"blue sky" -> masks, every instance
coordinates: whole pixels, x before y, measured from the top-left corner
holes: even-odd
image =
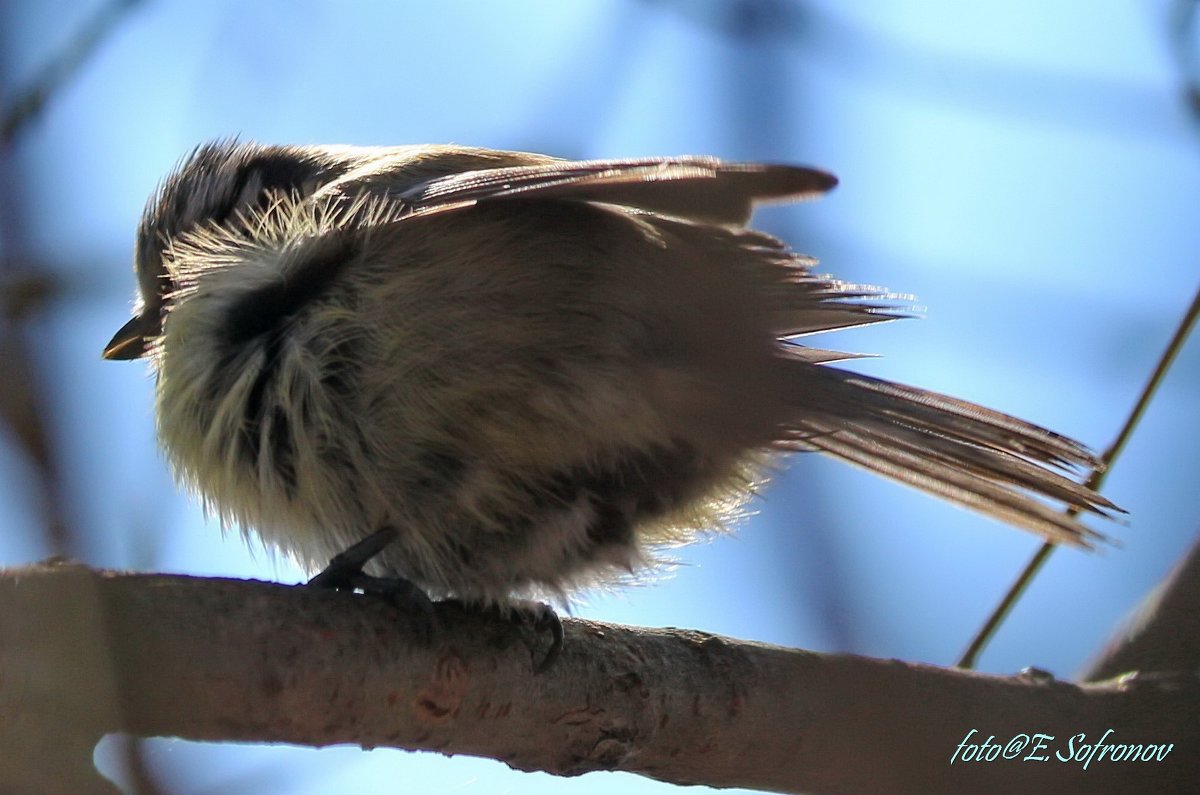
[[[204,139],[235,134],[268,142],[380,144],[454,142],[591,158],[689,153],[814,164],[838,173],[842,186],[822,202],[763,211],[755,222],[821,259],[823,271],[915,295],[927,317],[824,337],[820,344],[882,354],[854,366],[864,372],[941,390],[1031,419],[1102,448],[1110,442],[1198,285],[1200,135],[1183,102],[1183,82],[1200,64],[1171,45],[1172,3],[904,0],[887,3],[623,0],[411,3],[217,0],[209,3],[145,2],[130,12],[94,56],[0,158],[8,192],[0,221],[0,254],[10,261],[44,263],[70,287],[30,325],[61,475],[61,505],[83,560],[103,566],[297,581],[303,573],[219,530],[175,485],[155,446],[150,382],[142,364],[102,362],[98,351],[129,313],[133,232],[146,198],[179,157]],[[575,610],[579,616],[644,625],[689,627],[791,646],[950,664],[1038,544],[1037,539],[828,460],[806,455],[789,461],[739,534],[684,550],[671,577],[618,595],[588,597]],[[1128,524],[1109,528],[1122,544],[1093,554],[1059,551],[981,662],[984,670],[1006,673],[1034,664],[1068,676],[1095,652],[1117,622],[1162,576],[1196,534],[1195,472],[1200,472],[1200,351],[1195,343],[1184,352],[1107,485],[1108,495],[1131,512]],[[611,774],[565,780],[514,773],[496,762],[401,752],[238,747],[159,741],[150,760],[176,792],[609,792]],[[0,6],[0,88],[9,100],[102,4],[47,0]],[[36,473],[6,436],[0,436],[0,565],[15,565],[48,555]],[[667,785],[620,775],[624,792],[663,792]]]

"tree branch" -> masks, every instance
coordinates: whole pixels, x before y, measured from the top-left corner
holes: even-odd
[[[0,791],[103,791],[91,768],[91,746],[112,731],[203,740],[278,742],[315,746],[350,743],[492,757],[518,768],[571,776],[594,770],[624,770],[671,782],[811,792],[1122,791],[1178,787],[1200,778],[1200,687],[1193,676],[1144,677],[1084,686],[1033,676],[997,677],[893,661],[795,651],[684,630],[648,630],[570,619],[562,659],[543,676],[531,673],[548,640],[505,621],[438,604],[439,629],[431,646],[417,644],[404,616],[378,599],[261,582],[105,572],[72,564],[43,564],[0,574]],[[1092,744],[1109,730],[1107,756],[1119,742],[1172,746],[1161,762],[1059,761],[1079,732]],[[1032,739],[1013,761],[971,762],[972,747],[992,735],[1001,746],[1023,733]],[[1037,751],[1035,734],[1053,735]],[[1031,753],[1047,761],[1020,761]]]
[[[1161,583],[1157,585],[1107,643],[1099,655],[1082,674],[1083,681],[1095,681],[1113,677],[1130,670],[1185,671],[1200,669],[1200,536]]]

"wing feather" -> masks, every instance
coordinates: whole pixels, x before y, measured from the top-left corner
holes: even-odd
[[[735,226],[745,225],[757,203],[798,201],[818,197],[836,186],[838,180],[826,171],[800,166],[726,162],[710,157],[682,157],[619,160],[555,161],[466,170],[413,182],[410,174],[398,174],[389,180],[385,160],[359,174],[352,174],[330,185],[330,192],[358,196],[363,190],[401,203],[411,217],[457,209],[480,202],[508,200],[553,200],[595,202],[622,206],[698,222]],[[423,168],[436,167],[436,163],[422,163]]]

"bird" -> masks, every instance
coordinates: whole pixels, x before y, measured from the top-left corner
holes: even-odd
[[[907,317],[903,296],[816,272],[816,260],[748,224],[756,205],[816,199],[838,181],[823,169],[692,156],[572,161],[539,154],[451,145],[359,146],[271,145],[222,138],[193,149],[150,197],[136,235],[134,314],[103,349],[105,359],[148,359],[154,376],[157,434],[178,481],[219,517],[316,572],[312,582],[342,588],[384,582],[410,600],[454,599],[486,609],[538,604],[561,646],[561,627],[542,599],[562,606],[581,590],[619,586],[655,569],[671,548],[735,525],[782,455],[818,451],[1060,543],[1088,548],[1106,539],[1079,516],[1111,517],[1121,509],[1079,480],[1102,464],[1085,445],[1040,426],[964,400],[844,369],[857,355],[807,345],[808,335]]]

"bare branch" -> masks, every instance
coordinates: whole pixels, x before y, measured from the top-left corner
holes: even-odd
[[[546,675],[531,674],[544,640],[507,622],[439,604],[440,629],[432,647],[421,647],[393,607],[374,599],[261,582],[104,572],[64,563],[12,570],[0,576],[0,787],[7,792],[33,780],[57,782],[66,775],[76,792],[93,743],[105,733],[122,730],[141,735],[311,745],[351,743],[493,757],[519,769],[574,775],[594,770],[626,770],[666,781],[810,792],[1115,791],[1171,786],[1200,777],[1199,689],[1193,677],[1080,686],[1037,677],[1003,678],[892,661],[794,651],[684,630],[652,630],[568,620],[564,656]],[[1161,762],[1060,762],[1053,756],[1083,731],[1092,743],[1111,728],[1108,743],[1175,744]],[[966,762],[963,744],[1046,733],[1048,761]]]
[[[1200,669],[1200,539],[1198,539],[1165,579],[1145,599],[1125,626],[1118,631],[1083,675],[1084,680],[1092,681],[1115,676],[1128,671],[1192,671]]]

